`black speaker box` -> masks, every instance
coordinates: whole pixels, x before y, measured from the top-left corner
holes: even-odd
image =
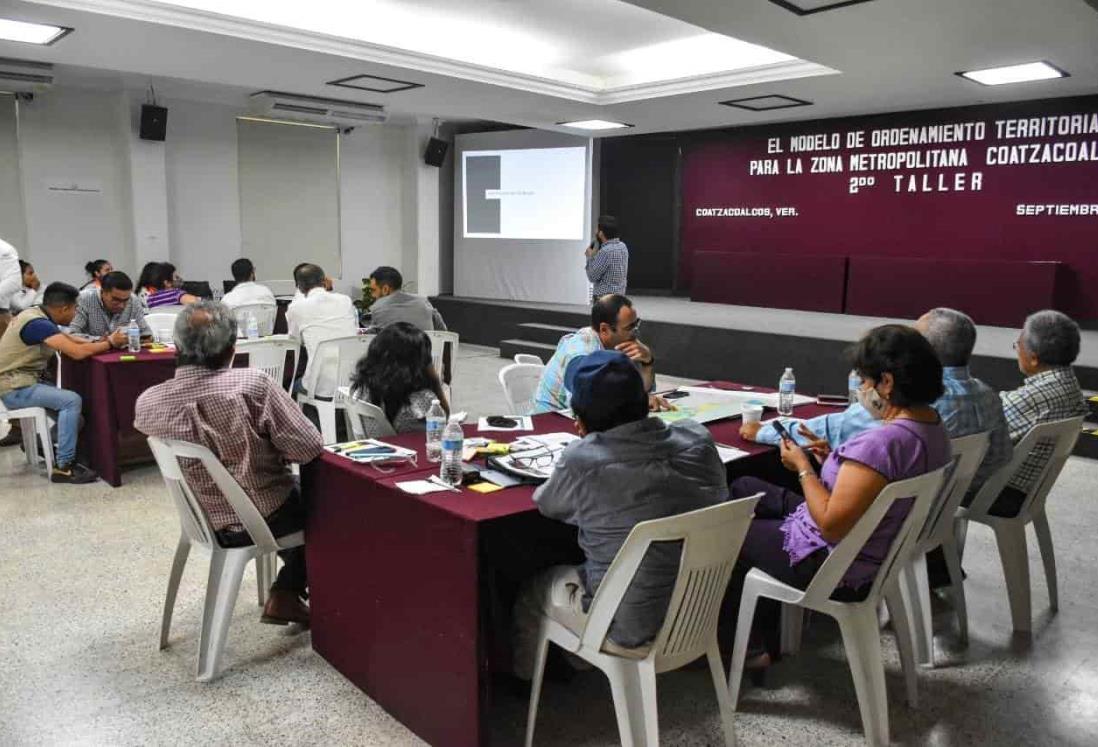
[[[166,129],[168,112],[167,108],[154,105],[146,104],[141,107],[140,138],[145,140],[162,141],[166,140]]]
[[[443,164],[448,148],[448,142],[432,137],[428,142],[424,157],[425,163],[430,166],[439,167]]]

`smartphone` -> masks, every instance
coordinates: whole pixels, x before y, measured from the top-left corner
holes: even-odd
[[[389,446],[368,445],[362,448],[351,449],[343,452],[344,455],[353,458],[358,457],[373,456],[396,453],[395,449]]]
[[[790,434],[780,419],[773,419],[772,423],[775,429],[783,440],[794,442]]]
[[[683,398],[689,396],[690,393],[679,390],[665,393],[662,395],[664,399],[671,400]]]

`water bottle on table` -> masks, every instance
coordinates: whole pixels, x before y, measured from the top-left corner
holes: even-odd
[[[131,319],[127,328],[127,348],[130,353],[136,353],[140,351],[141,347],[141,332],[136,320]]]
[[[253,313],[249,312],[247,316],[246,329],[246,335],[248,339],[258,339],[260,335],[256,315]]]
[[[462,483],[462,466],[463,432],[460,422],[456,416],[451,416],[443,432],[442,441],[442,454],[440,474],[440,478],[449,485],[456,486]]]
[[[853,405],[858,402],[858,390],[861,388],[862,380],[856,370],[852,369],[848,375],[848,388],[849,404]]]
[[[780,380],[779,385],[778,411],[779,415],[787,417],[793,415],[793,407],[796,385],[792,367],[787,367],[784,372]]]
[[[446,415],[439,401],[435,398],[432,402],[426,417],[426,455],[429,462],[441,462],[443,432],[446,426]]]

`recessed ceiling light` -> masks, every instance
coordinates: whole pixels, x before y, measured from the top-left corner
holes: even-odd
[[[783,95],[766,95],[718,102],[722,105],[753,111],[766,111],[812,105],[812,102]]]
[[[633,127],[635,125],[623,123],[596,119],[565,122],[557,122],[559,126],[569,127],[586,130],[607,130]]]
[[[1069,74],[1044,61],[1035,62],[956,73],[958,75],[984,85],[990,86],[1069,77]]]
[[[803,16],[868,2],[872,0],[770,0],[771,2],[799,15]]]
[[[40,45],[49,45],[71,32],[71,28],[52,25],[25,22],[6,19],[0,19],[0,41],[10,41],[28,43]]]
[[[337,86],[378,93],[394,93],[424,87],[423,84],[366,74],[361,74],[327,82],[327,85]]]

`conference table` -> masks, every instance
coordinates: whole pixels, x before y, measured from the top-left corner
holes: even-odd
[[[387,473],[328,452],[302,469],[303,491],[309,502],[305,544],[309,571],[312,643],[314,650],[397,719],[432,745],[487,745],[493,674],[510,669],[510,649],[506,634],[511,606],[521,580],[552,564],[583,562],[573,528],[541,516],[532,500],[534,486],[522,485],[484,494],[468,489],[417,496],[400,490],[395,483],[427,477],[439,467],[426,461],[422,432],[386,438],[387,442],[417,451],[418,463],[401,463]],[[739,417],[707,424],[716,442],[741,449],[746,455],[727,464],[729,479],[748,474],[773,479],[789,479],[773,447],[748,442],[739,437]],[[552,413],[533,416],[534,434],[574,431],[571,419]],[[841,409],[808,404],[796,408],[795,416],[805,418]],[[508,440],[524,433],[482,433],[467,424],[464,434]],[[725,382],[709,382],[708,387],[737,390],[751,388]]]

